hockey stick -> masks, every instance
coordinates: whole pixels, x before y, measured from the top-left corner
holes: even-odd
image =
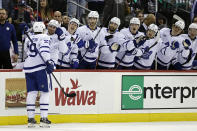
[[[82,58],[79,63],[81,63],[83,60],[85,56],[89,50],[89,46],[86,50],[85,54],[82,56]],[[102,26],[101,26],[99,31],[97,33],[93,40],[94,42],[95,40],[99,34],[102,29]]]
[[[175,14],[173,15],[173,19],[177,19],[176,20],[185,22],[182,18]]]
[[[71,93],[69,94],[65,93],[64,89],[59,82],[53,73],[51,73],[57,83],[61,89],[61,90],[64,94],[65,96],[70,97],[75,97],[76,95],[76,93]],[[46,63],[44,59],[41,55],[37,48],[35,48],[36,52],[37,52],[44,63],[46,66]],[[31,38],[30,37],[26,31],[25,33],[27,37],[30,41],[33,45],[33,42]]]

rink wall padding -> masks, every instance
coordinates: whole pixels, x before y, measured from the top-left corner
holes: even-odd
[[[136,114],[96,114],[76,115],[49,115],[49,117],[48,117],[52,122],[53,124],[60,123],[107,123],[126,122],[152,122],[171,121],[197,121],[197,113],[146,113],[138,114],[134,113]],[[27,124],[27,116],[8,116],[4,117],[0,117],[0,125],[22,125]],[[39,124],[40,117],[37,114],[35,118],[36,119]]]
[[[143,122],[166,121],[197,121],[197,106],[196,102],[197,94],[197,71],[146,71],[142,70],[138,71],[112,70],[56,70],[54,74],[64,89],[66,93],[74,92],[77,94],[75,98],[68,98],[64,96],[54,78],[52,80],[53,88],[50,95],[49,119],[54,123],[71,123],[75,122],[86,123],[121,122]],[[0,125],[10,125],[25,124],[27,123],[26,108],[26,84],[24,72],[21,70],[0,70],[0,86],[1,90],[0,95]],[[39,115],[40,112],[39,107],[39,94],[36,103],[37,106],[36,111],[36,119],[38,122],[40,118]]]

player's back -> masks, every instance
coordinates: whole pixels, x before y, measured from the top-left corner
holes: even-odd
[[[39,52],[45,61],[50,60],[50,37],[48,35],[44,34],[39,34],[35,35],[31,35],[30,37],[32,41],[32,42],[27,38],[26,37],[25,44],[25,50],[27,53],[27,58],[25,59],[24,68],[24,72],[33,72],[44,69],[46,68],[45,64],[41,58],[38,53]]]

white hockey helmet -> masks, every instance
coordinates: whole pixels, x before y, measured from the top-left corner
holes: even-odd
[[[48,23],[49,26],[53,26],[57,28],[61,26],[60,25],[58,21],[53,19],[49,21],[51,22]]]
[[[134,17],[130,20],[130,24],[136,24],[140,25],[140,21],[139,18],[135,17]]]
[[[45,28],[46,30],[46,27],[44,23],[42,22],[35,22],[33,25],[33,31],[36,32],[43,32],[44,30]]]
[[[92,11],[88,14],[88,18],[93,17],[93,18],[97,18],[98,20],[99,16],[99,15],[97,11]]]
[[[196,23],[192,23],[189,25],[189,29],[197,29],[197,24]]]
[[[175,25],[176,26],[182,29],[182,31],[185,27],[185,22],[180,20],[176,22]]]
[[[116,17],[114,17],[109,21],[118,25],[119,28],[120,24],[120,19]]]
[[[148,30],[151,30],[155,32],[156,34],[158,31],[158,26],[154,24],[150,24],[148,27]]]
[[[80,23],[79,20],[75,18],[72,18],[69,22],[69,23],[73,22],[77,24],[79,27]]]

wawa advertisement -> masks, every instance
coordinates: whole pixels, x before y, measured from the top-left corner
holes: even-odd
[[[173,112],[196,112],[197,107],[196,104],[196,96],[197,88],[196,83],[197,77],[197,73],[173,73],[173,76],[169,73],[148,73],[148,75],[144,75],[144,72],[53,72],[59,82],[65,93],[70,93],[75,92],[77,97],[70,98],[65,96],[61,89],[53,77],[52,80],[53,89],[50,93],[49,114],[107,114],[130,113],[148,113],[153,112],[157,113]],[[0,72],[0,86],[1,90],[0,95],[0,116],[21,115],[26,115],[26,84],[24,72]],[[37,108],[35,113],[40,114],[39,105],[39,101],[40,95],[38,94],[36,101]]]

